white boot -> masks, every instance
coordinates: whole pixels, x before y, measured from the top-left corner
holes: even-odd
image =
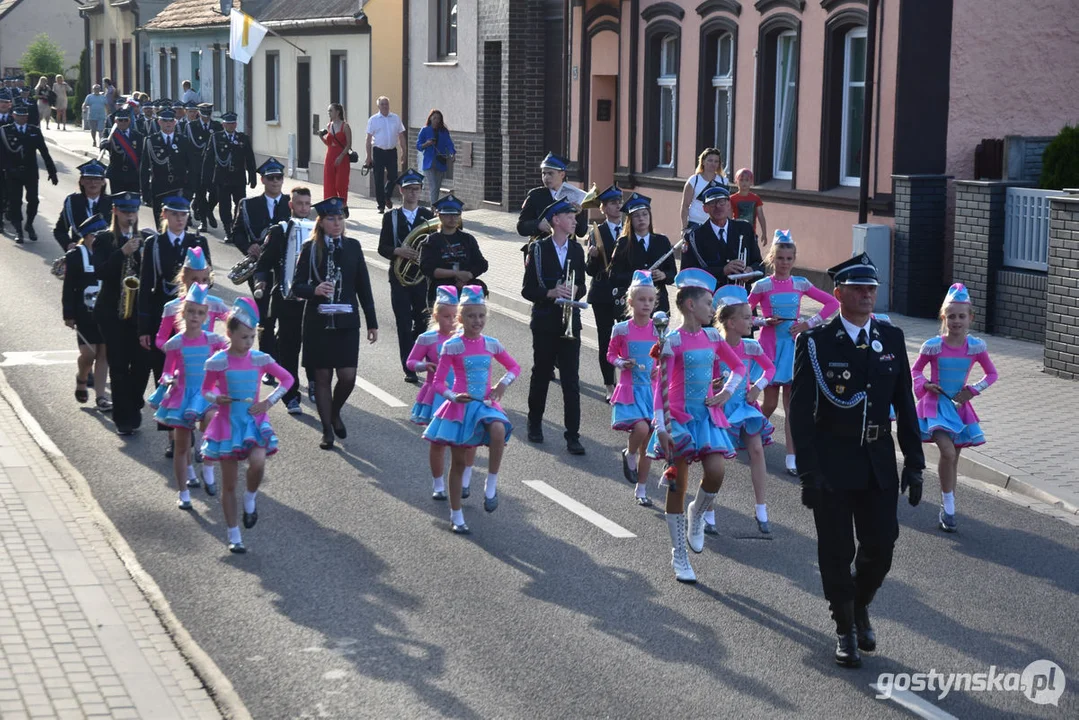
[[[689,505],[686,512],[688,526],[687,539],[689,547],[696,553],[703,552],[704,545],[705,513],[712,508],[716,493],[709,493],[699,489],[696,498]]]
[[[686,547],[685,522],[684,516],[680,514],[665,514],[672,542],[672,567],[675,571],[676,581],[687,583],[696,583],[696,577],[690,563]]]

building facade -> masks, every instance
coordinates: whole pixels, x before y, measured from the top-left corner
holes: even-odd
[[[0,68],[5,76],[23,74],[25,69],[21,67],[21,58],[39,33],[44,33],[64,50],[65,79],[74,88],[78,72],[80,51],[84,44],[84,27],[79,15],[79,6],[72,0],[45,2],[41,0],[0,0]],[[39,78],[25,78],[26,84],[35,85]]]
[[[152,61],[145,33],[138,28],[154,19],[169,3],[165,0],[155,2],[151,0],[83,0],[80,11],[86,26],[87,44],[86,48],[91,76],[90,83],[101,84],[104,78],[110,78],[123,95],[136,91],[149,91],[151,84]]]

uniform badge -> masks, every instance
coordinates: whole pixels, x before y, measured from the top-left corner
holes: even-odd
[[[837,394],[844,394],[846,389],[847,388],[843,385],[836,385],[835,389]]]
[[[880,362],[891,361],[895,359],[894,354],[889,353],[880,356]]]
[[[834,372],[830,370],[826,372],[826,376],[829,380],[830,379],[834,378]]]
[[[851,374],[849,370],[844,370],[842,373],[842,377],[844,380],[848,380],[851,378]]]
[[[871,344],[873,351],[877,353],[881,353],[883,349],[883,346],[879,340],[873,340]]]

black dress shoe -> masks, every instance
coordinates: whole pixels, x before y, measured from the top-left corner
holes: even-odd
[[[213,213],[210,213],[207,218],[207,220],[211,228],[215,229],[219,226],[216,218]]]
[[[256,525],[258,518],[257,508],[256,511],[251,513],[243,512],[242,521],[245,528],[250,529]]]
[[[835,662],[842,667],[853,668],[857,668],[861,667],[861,659],[858,649],[855,630],[853,626],[845,633],[839,634],[835,651]]]
[[[24,240],[22,231],[16,228],[15,233],[15,244],[24,244]]]
[[[131,426],[125,425],[116,425],[116,433],[121,436],[129,436],[134,434],[134,430]]]
[[[347,429],[344,424],[342,420],[339,418],[332,423],[333,433],[339,438],[343,439],[347,438]]]
[[[586,451],[583,445],[580,443],[579,439],[573,438],[567,440],[567,451],[573,455],[584,455]]]
[[[419,378],[416,373],[412,372],[405,372],[404,382],[412,384],[420,384]]]
[[[134,429],[139,429],[142,424],[142,415],[141,410],[135,415],[134,421],[135,420],[133,425]]]
[[[876,644],[875,631],[871,625],[866,606],[861,606],[855,605],[855,623],[858,649],[865,652],[874,652],[876,649]]]
[[[313,404],[316,402],[315,389],[313,383],[308,383],[307,388],[307,393],[309,402]]]
[[[529,428],[527,432],[527,438],[529,442],[536,443],[544,443],[544,438],[542,430],[538,428]]]
[[[333,435],[324,435],[320,443],[319,442],[319,447],[324,450],[329,450],[333,449],[334,445],[334,440]]]
[[[32,224],[28,222],[26,228],[27,235],[31,241],[37,241],[38,239],[36,232]]]

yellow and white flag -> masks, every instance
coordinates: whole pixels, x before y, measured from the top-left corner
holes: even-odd
[[[233,60],[244,64],[248,64],[257,51],[259,45],[267,32],[267,28],[256,21],[251,17],[236,9],[232,9],[230,13],[230,55]]]

